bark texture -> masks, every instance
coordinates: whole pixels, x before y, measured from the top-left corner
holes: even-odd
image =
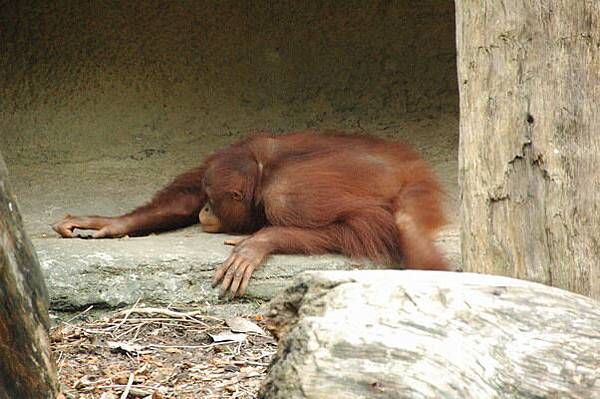
[[[14,198],[7,186],[7,171],[3,160],[0,155],[0,398],[55,398],[57,393],[57,380],[53,361],[51,356],[48,337],[48,295],[36,255],[30,242],[22,228],[22,221]]]
[[[384,271],[324,272],[302,273],[291,286],[272,301],[270,312],[272,328],[280,338],[278,352],[260,394],[262,398],[349,398],[424,398],[600,398],[600,307],[597,301],[564,290],[516,279],[478,274],[388,270]]]
[[[463,266],[465,270],[512,276],[559,287],[600,299],[600,263],[597,259],[600,249],[600,111],[600,1],[556,1],[458,0],[456,4],[458,63],[461,114],[459,167],[462,195],[461,213]]]

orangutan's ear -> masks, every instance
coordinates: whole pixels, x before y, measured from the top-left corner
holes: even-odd
[[[235,190],[231,192],[232,199],[236,201],[242,201],[244,198],[244,196],[242,192],[238,190]]]

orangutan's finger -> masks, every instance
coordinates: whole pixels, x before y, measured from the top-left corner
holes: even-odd
[[[247,236],[243,236],[245,237],[240,237],[232,239],[228,239],[224,241],[224,244],[227,245],[236,246],[240,244],[240,243],[244,241],[249,237]]]
[[[234,254],[231,254],[226,260],[223,264],[216,268],[212,283],[213,289],[222,280],[225,274],[234,260]]]
[[[244,272],[243,278],[239,287],[238,294],[240,296],[246,295],[245,294],[250,281],[250,279],[256,267],[257,266],[253,265],[251,266],[246,268]]]

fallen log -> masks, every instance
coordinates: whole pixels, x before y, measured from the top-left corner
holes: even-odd
[[[594,300],[556,288],[504,277],[465,273],[374,270],[343,272],[310,272],[299,275],[289,287],[272,300],[268,314],[272,330],[280,339],[278,352],[260,394],[264,398],[595,398],[600,398],[600,304]]]

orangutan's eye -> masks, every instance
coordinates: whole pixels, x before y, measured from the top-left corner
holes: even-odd
[[[235,201],[242,201],[243,199],[243,194],[241,192],[236,190],[231,193],[232,197]]]

